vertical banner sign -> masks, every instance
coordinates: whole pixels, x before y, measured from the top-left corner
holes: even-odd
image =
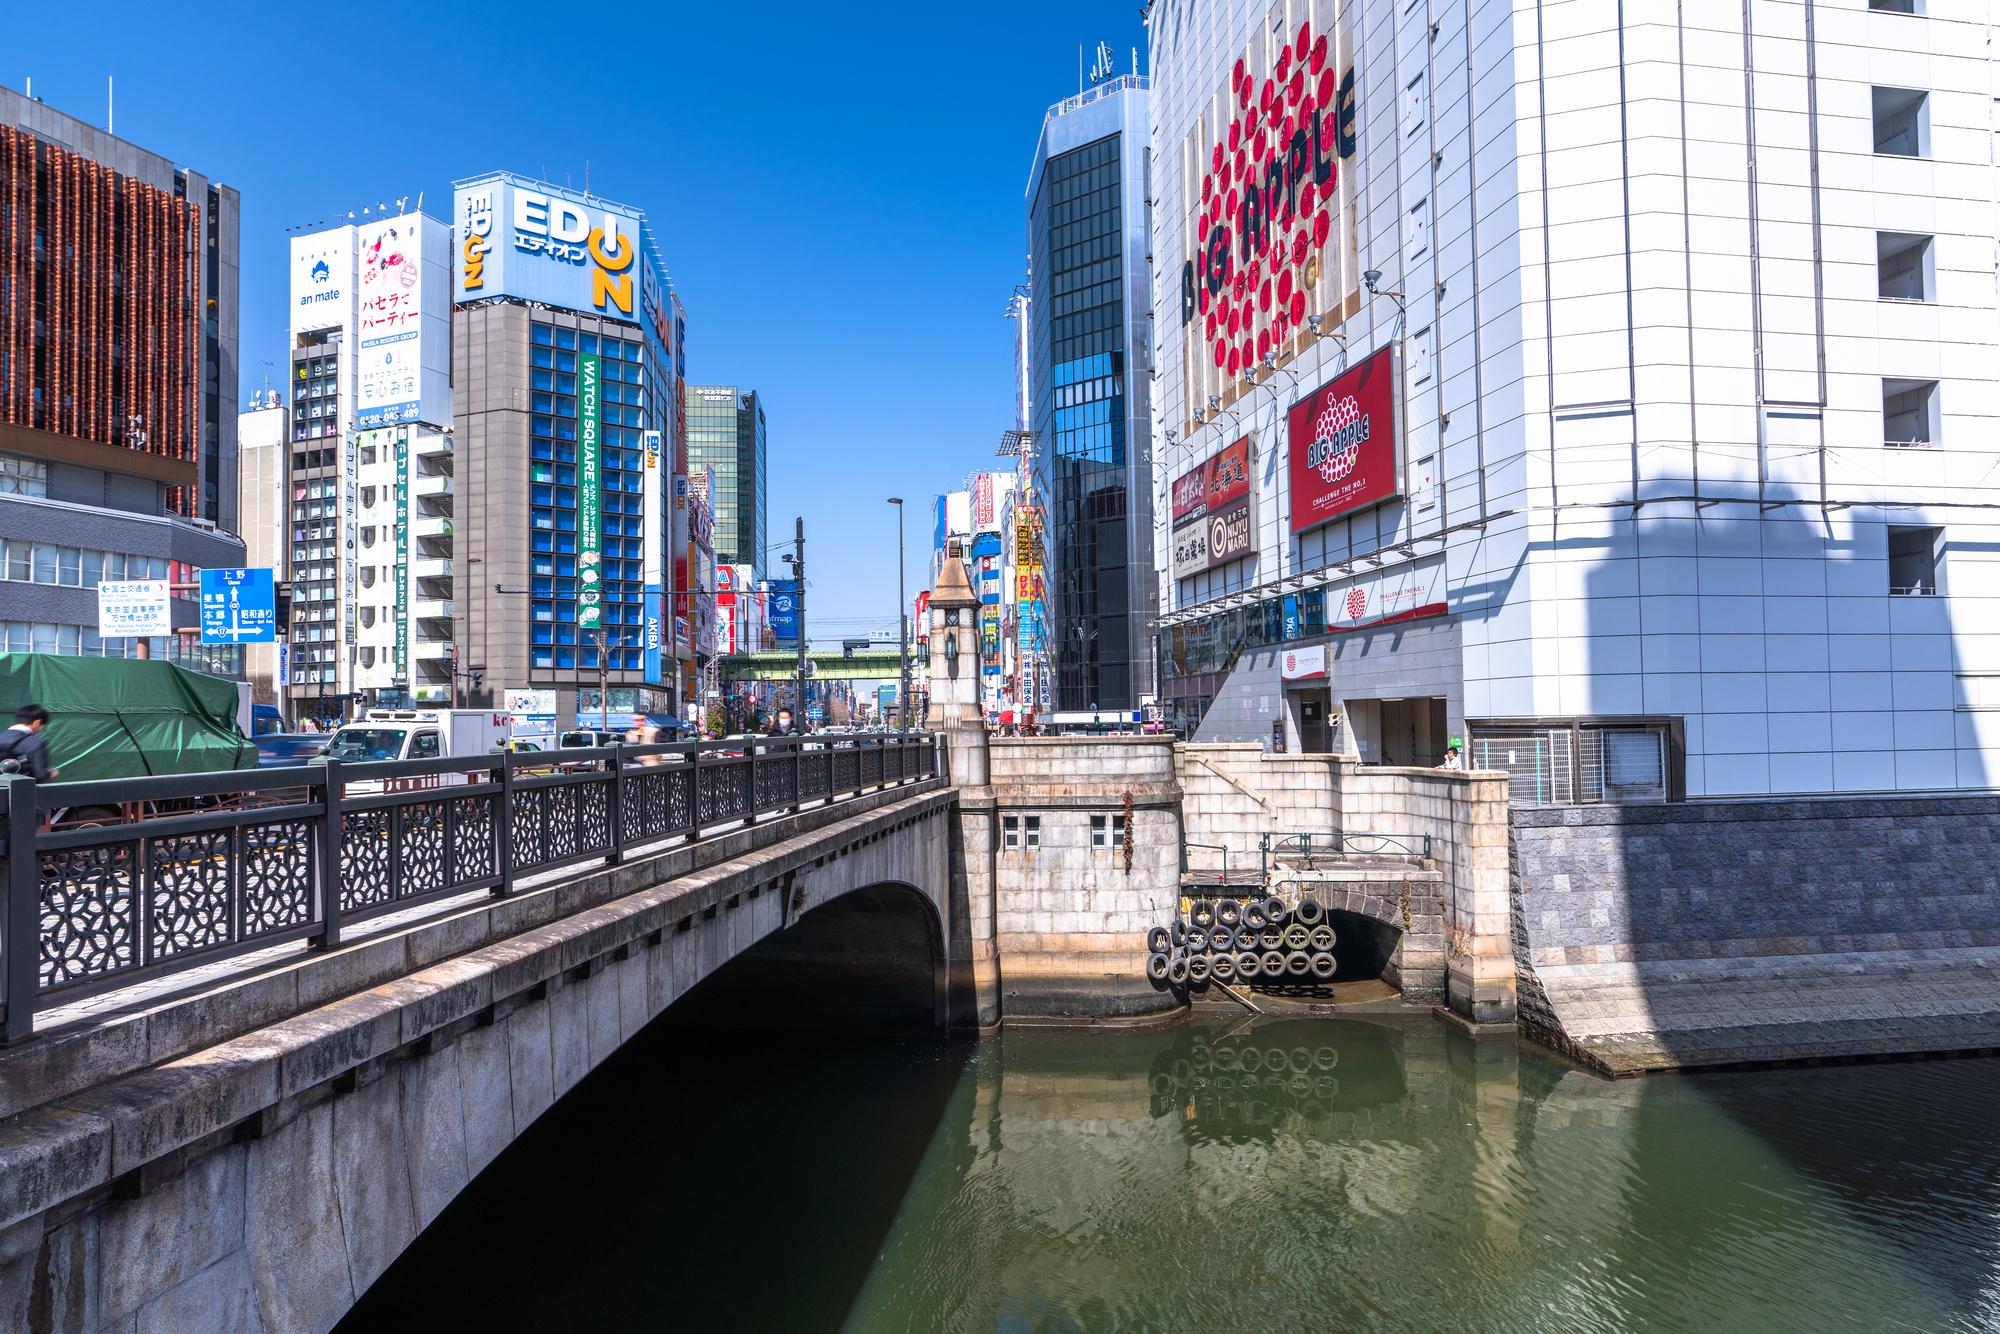
[[[396,442],[395,535],[395,677],[404,682],[410,681],[409,668],[409,443],[405,435]]]
[[[579,558],[580,580],[578,619],[579,628],[596,629],[601,624],[601,562],[600,469],[601,462],[600,401],[600,359],[596,353],[583,353],[579,359]]]
[[[663,432],[655,430],[644,432],[644,476],[643,493],[645,497],[643,554],[644,602],[644,678],[647,684],[663,684],[661,651],[664,638],[665,598],[663,575],[665,538],[661,523],[667,509],[662,467]]]

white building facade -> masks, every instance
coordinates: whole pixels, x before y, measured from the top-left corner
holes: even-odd
[[[1158,635],[1163,706],[1193,737],[1352,753],[1382,764],[1437,764],[1460,741],[1474,766],[1510,769],[1516,804],[1990,787],[2000,769],[2000,636],[1990,632],[2000,575],[1996,544],[1994,194],[1986,11],[1938,0],[1897,11],[1854,0],[1726,6],[1394,0],[1160,0],[1151,7],[1157,404],[1154,528],[1163,599]]]

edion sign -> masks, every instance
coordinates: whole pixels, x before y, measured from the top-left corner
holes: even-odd
[[[1290,411],[1288,426],[1292,532],[1301,532],[1351,512],[1394,499],[1400,494],[1396,431],[1396,365],[1391,344],[1297,403]]]

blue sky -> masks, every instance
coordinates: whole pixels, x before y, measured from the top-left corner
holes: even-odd
[[[912,593],[927,567],[929,497],[992,462],[999,432],[1012,425],[1008,294],[1024,273],[1023,185],[1046,106],[1076,89],[1078,46],[1112,45],[1121,75],[1144,40],[1136,0],[974,6],[526,5],[0,4],[0,82],[102,125],[108,75],[115,75],[118,134],[239,188],[243,199],[242,385],[247,396],[285,347],[285,229],[423,191],[427,213],[448,219],[450,181],[499,167],[583,184],[587,161],[593,192],[646,209],[689,317],[690,380],[758,388],[766,397],[771,465],[769,541],[790,537],[794,515],[807,519],[811,633],[821,642],[895,624],[895,524],[889,494],[907,499]]]

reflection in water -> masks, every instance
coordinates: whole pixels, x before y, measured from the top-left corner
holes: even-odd
[[[1018,1030],[974,1044],[847,1042],[818,1036],[649,1029],[542,1120],[443,1214],[344,1324],[343,1329],[897,1331],[990,1334],[1101,1331],[1964,1331],[2000,1329],[1999,1060],[1970,1060],[1606,1082],[1532,1050],[1467,1040],[1427,1018],[1201,1022],[1148,1030]]]
[[[1471,1043],[1430,1022],[1270,1021],[1147,1032],[1016,1031],[985,1045],[959,1090],[848,1322],[849,1331],[1396,1330],[1973,1330],[2000,1323],[1993,1278],[2000,1259],[1994,1204],[2000,1063],[1989,1061],[1775,1072],[1611,1084],[1513,1046]]]

